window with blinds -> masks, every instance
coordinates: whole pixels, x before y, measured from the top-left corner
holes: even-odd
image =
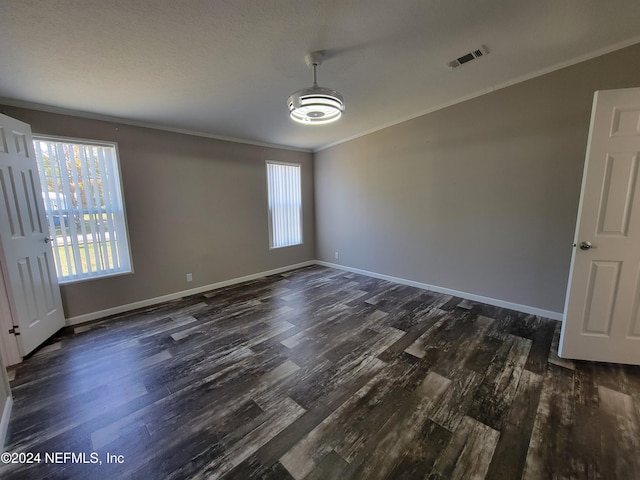
[[[116,144],[89,142],[57,138],[34,136],[34,144],[41,182],[44,203],[59,282],[64,283],[131,272],[131,262]]]
[[[301,166],[297,164],[289,164],[273,162],[267,162],[268,205],[269,219],[270,249],[302,244],[302,207],[301,184]]]

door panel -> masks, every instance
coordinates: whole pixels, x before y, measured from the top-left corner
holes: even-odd
[[[620,136],[633,136],[640,135],[640,108],[636,107],[625,107],[615,106],[613,112],[613,118],[611,132],[611,137]]]
[[[0,114],[0,204],[0,242],[3,260],[2,265],[14,323],[19,327],[18,341],[22,355],[26,355],[64,326],[64,314],[50,245],[45,241],[48,236],[45,219],[40,183],[29,125]]]
[[[569,358],[636,364],[640,364],[640,324],[638,306],[640,301],[640,194],[638,187],[640,172],[640,88],[595,92],[578,218],[561,339],[560,355]]]
[[[17,259],[17,263],[20,279],[20,294],[25,311],[25,315],[24,319],[31,328],[38,320],[38,312],[35,282],[34,282],[29,258]]]
[[[2,190],[4,213],[9,228],[8,232],[14,239],[18,234],[18,229],[19,221],[15,207],[15,202],[9,200],[13,197],[13,190],[10,176],[7,180],[4,170],[0,170],[0,187]]]
[[[601,197],[601,204],[599,210],[598,235],[608,235],[627,236],[628,232],[629,218],[636,185],[636,174],[638,163],[638,156],[630,154],[614,154],[607,157],[605,169],[605,177],[603,183],[603,193]]]
[[[620,262],[604,262],[594,261],[591,265],[589,288],[586,298],[586,304],[582,334],[601,335],[609,336],[610,331],[620,269]]]

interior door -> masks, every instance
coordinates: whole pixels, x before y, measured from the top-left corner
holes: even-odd
[[[13,319],[22,356],[27,354],[64,326],[64,314],[46,226],[46,221],[30,126],[4,115],[0,115],[0,251],[3,257],[2,266]]]
[[[576,232],[562,332],[560,352],[561,357],[640,365],[640,193],[639,189],[640,125],[640,88],[595,92]]]

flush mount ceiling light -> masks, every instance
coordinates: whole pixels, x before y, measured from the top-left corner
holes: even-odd
[[[291,118],[297,122],[308,125],[326,124],[338,120],[346,108],[341,94],[333,90],[318,86],[316,76],[316,67],[321,64],[323,59],[323,52],[314,52],[306,55],[304,60],[313,71],[313,86],[297,91],[288,98],[288,106]]]

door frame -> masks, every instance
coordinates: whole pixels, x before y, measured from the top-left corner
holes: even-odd
[[[22,362],[21,346],[15,334],[8,333],[14,326],[14,315],[11,309],[7,290],[5,282],[6,276],[4,269],[3,259],[0,257],[0,344],[2,347],[1,355],[2,361],[5,367],[17,364]],[[0,252],[2,247],[0,242]]]
[[[6,397],[3,405],[0,405],[0,452],[4,452],[5,445],[13,403],[13,398],[11,392],[11,388],[5,366],[0,357],[0,385],[3,397],[6,393]]]

